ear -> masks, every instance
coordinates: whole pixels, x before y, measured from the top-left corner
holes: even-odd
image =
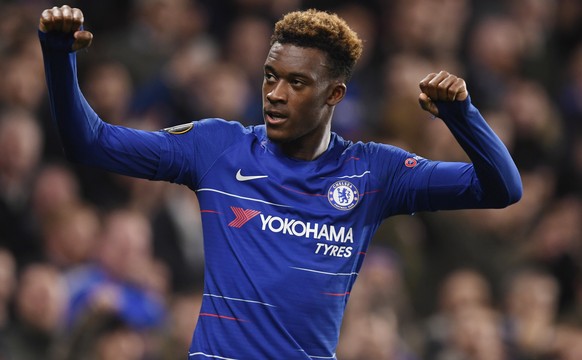
[[[347,89],[347,85],[346,87],[345,83],[339,82],[335,83],[331,85],[331,90],[330,94],[327,99],[327,104],[330,106],[334,106],[338,104],[345,96]]]

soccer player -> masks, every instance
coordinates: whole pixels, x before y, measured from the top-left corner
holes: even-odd
[[[205,246],[205,277],[203,303],[189,352],[189,359],[334,359],[343,313],[371,238],[382,220],[392,215],[444,209],[477,208],[502,208],[519,200],[522,190],[519,172],[505,147],[472,104],[464,80],[445,71],[430,74],[420,82],[420,106],[443,120],[471,159],[471,163],[433,162],[390,145],[346,141],[330,130],[334,108],[346,95],[346,85],[362,49],[362,42],[343,20],[333,14],[314,10],[291,12],[276,23],[264,66],[263,93],[264,125],[247,127],[215,118],[197,121],[152,133],[108,124],[100,119],[85,100],[77,82],[75,51],[89,46],[93,35],[81,29],[83,13],[64,5],[43,11],[39,27],[52,113],[60,132],[66,153],[72,161],[131,176],[186,185],[197,193],[201,209]]]

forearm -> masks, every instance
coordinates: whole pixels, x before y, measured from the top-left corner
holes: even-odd
[[[75,53],[69,51],[72,41],[72,35],[52,33],[44,33],[39,31],[39,36],[43,53],[44,64],[51,114],[53,120],[58,128],[66,155],[73,161],[82,161],[80,149],[85,149],[95,143],[99,132],[102,126],[102,122],[85,100],[80,90],[77,78],[76,57]]]
[[[457,165],[444,163],[436,167],[431,178],[431,186],[438,188],[449,182],[462,194],[461,199],[462,207],[505,207],[519,200],[522,193],[522,185],[518,170],[506,147],[488,125],[479,112],[471,103],[469,97],[466,101],[446,102],[437,103],[439,114],[456,139],[472,161],[472,165]],[[446,197],[439,198],[438,191],[430,202],[437,206],[447,201]]]
[[[77,76],[76,54],[70,51],[72,40],[71,34],[49,33],[38,32],[43,52],[45,71],[52,117],[58,128],[65,153],[70,160],[79,163],[98,167],[122,174],[146,178],[155,178],[158,168],[158,162],[161,149],[160,135],[111,125],[103,122],[90,106],[84,97],[79,87]]]

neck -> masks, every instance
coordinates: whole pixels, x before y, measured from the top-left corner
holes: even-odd
[[[285,143],[279,143],[278,145],[283,153],[288,156],[299,160],[310,161],[317,159],[320,156],[328,149],[331,138],[331,132],[329,124],[325,128],[323,132],[318,134],[314,134],[310,137],[297,139],[297,140]]]

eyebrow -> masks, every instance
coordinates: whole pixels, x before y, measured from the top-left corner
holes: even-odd
[[[305,73],[297,72],[291,72],[287,74],[287,77],[300,78],[308,79],[312,79],[312,77],[311,77]],[[277,74],[277,71],[270,65],[265,65],[264,68],[264,70],[270,71],[276,74]]]

